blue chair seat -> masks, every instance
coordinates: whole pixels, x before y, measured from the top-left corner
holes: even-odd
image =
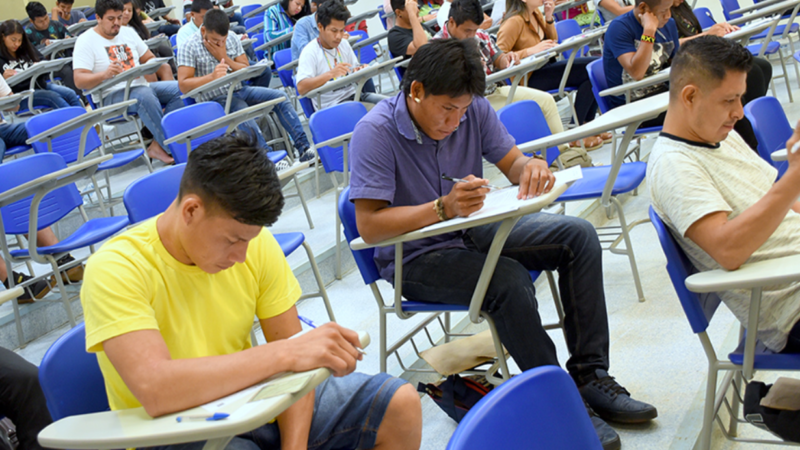
[[[102,241],[112,236],[129,225],[129,220],[127,216],[118,216],[93,219],[85,223],[67,238],[52,246],[38,248],[38,254],[52,254],[65,253],[80,248],[86,247]],[[28,249],[18,249],[11,252],[12,257],[21,258],[28,256]]]
[[[661,126],[655,126],[653,127],[648,127],[638,128],[635,133],[635,135],[641,135],[646,134],[657,133],[661,132],[662,128]],[[626,133],[623,130],[622,134]]]
[[[780,42],[773,41],[768,44],[766,49],[765,54],[774,54],[778,52],[780,48]],[[758,55],[759,52],[763,44],[753,44],[746,47],[749,52],[754,55]]]
[[[604,167],[592,167],[583,169],[583,178],[578,180],[565,191],[555,202],[570,201],[592,198],[597,198],[601,196],[607,179],[608,179],[611,166]],[[618,174],[612,191],[612,195],[617,195],[632,191],[638,187],[645,177],[647,164],[643,162],[633,162],[622,165]]]
[[[283,150],[278,150],[280,151],[276,151],[268,152],[268,156],[270,160],[274,163],[276,163],[282,160],[287,157],[287,152]]]
[[[752,37],[751,36],[751,40],[764,39],[766,38],[769,30],[769,28]],[[778,36],[783,34],[785,30],[786,25],[778,25],[775,30],[773,36]],[[800,28],[800,24],[792,23],[789,33],[796,33]]]
[[[283,233],[275,234],[274,237],[280,246],[285,256],[287,256],[294,252],[298,248],[303,244],[305,237],[303,233],[297,232],[291,232],[289,233]]]
[[[765,370],[796,370],[800,365],[800,353],[775,353],[768,349],[759,341],[756,342],[756,352],[754,360],[754,368]],[[730,361],[738,365],[743,365],[744,351],[746,336],[734,351],[729,354]]]
[[[144,154],[144,150],[140,149],[125,152],[115,153],[111,159],[99,165],[97,170],[99,171],[111,169],[123,166],[139,158]]]
[[[7,149],[6,148],[5,156],[10,156],[14,155],[19,154],[32,149],[32,147],[27,145],[23,145],[21,146],[17,146]]]

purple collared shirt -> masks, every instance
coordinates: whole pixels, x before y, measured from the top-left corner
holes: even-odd
[[[388,201],[391,206],[413,206],[429,202],[449,193],[453,186],[452,182],[441,179],[442,174],[457,178],[469,175],[482,176],[482,157],[496,165],[516,144],[488,102],[483,96],[476,96],[463,117],[457,130],[441,141],[435,141],[416,128],[411,119],[403,92],[393,97],[380,102],[356,125],[350,146],[351,176],[350,200],[367,199]],[[404,264],[425,253],[442,248],[464,248],[463,232],[456,232],[404,243]],[[392,283],[394,276],[394,246],[376,248],[374,257],[382,278]]]

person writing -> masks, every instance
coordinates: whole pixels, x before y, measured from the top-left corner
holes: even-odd
[[[542,159],[524,157],[485,98],[485,72],[475,40],[436,39],[421,47],[411,60],[399,94],[376,105],[355,127],[350,147],[352,167],[350,201],[354,202],[358,230],[365,242],[374,243],[456,217],[466,217],[485,206],[488,180],[482,177],[484,160],[496,166],[517,189],[517,198],[530,198],[551,190],[555,178]],[[571,354],[566,366],[588,405],[593,424],[605,449],[620,449],[619,436],[603,419],[628,423],[647,422],[657,416],[656,408],[634,398],[608,374],[609,333],[603,285],[602,252],[595,229],[586,221],[574,217],[542,213],[523,216],[511,232],[490,283],[482,308],[493,319],[501,341],[522,371],[543,365],[559,365],[555,347],[541,324],[529,270],[558,270],[561,297],[567,317],[567,345]],[[404,243],[402,294],[408,300],[468,305],[499,223]],[[382,278],[394,283],[394,245],[375,249],[375,260]],[[442,174],[466,179],[465,184],[442,180]]]
[[[277,374],[327,368],[333,375],[271,422],[232,439],[227,448],[304,449],[332,450],[345,448],[418,450],[422,426],[420,397],[406,381],[382,373],[373,376],[354,372],[360,357],[358,333],[332,322],[295,337],[302,330],[295,305],[302,291],[273,235],[265,227],[276,222],[284,204],[279,177],[266,152],[257,146],[250,135],[238,132],[205,142],[190,153],[177,196],[165,212],[106,242],[88,261],[81,297],[85,318],[87,351],[97,354],[112,411],[143,407],[147,415],[157,417],[195,407],[237,392]],[[266,344],[255,346],[250,337],[254,316],[258,317]],[[189,450],[203,444],[198,442],[158,447],[162,450]]]
[[[77,10],[73,11],[74,0],[56,0],[56,3],[51,12],[52,20],[60,22],[63,25],[67,27],[78,23],[88,21],[82,11]]]

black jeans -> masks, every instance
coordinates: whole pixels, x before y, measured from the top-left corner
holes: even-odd
[[[0,347],[0,414],[7,416],[16,426],[20,450],[38,450],[42,449],[37,440],[38,433],[53,421],[47,408],[44,395],[39,384],[37,367],[10,350]]]
[[[565,330],[570,357],[566,369],[576,378],[597,368],[608,369],[609,334],[602,275],[602,251],[595,229],[585,220],[567,216],[539,213],[523,217],[513,229],[506,243],[487,291],[482,309],[494,320],[501,341],[523,371],[543,365],[558,365],[555,346],[542,326],[534,286],[529,275],[530,270],[557,270],[559,289],[565,313]],[[403,295],[410,300],[465,305],[469,304],[487,253],[499,223],[469,229],[464,238],[467,249],[441,249],[424,254],[405,264],[403,271]]]
[[[593,94],[586,66],[598,58],[588,57],[576,57],[574,61],[566,83],[566,87],[578,87],[575,96],[575,108],[580,125],[593,120],[597,110],[597,104]],[[544,91],[558,89],[567,64],[566,59],[555,62],[551,62],[531,73],[528,83],[528,87]]]

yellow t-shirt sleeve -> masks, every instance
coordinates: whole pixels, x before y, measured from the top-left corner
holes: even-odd
[[[302,292],[298,283],[278,243],[269,231],[265,228],[253,244],[258,245],[251,254],[254,258],[250,260],[258,277],[259,291],[256,306],[256,314],[259,319],[266,319],[280,315],[290,309],[300,297]]]
[[[146,274],[124,255],[117,251],[101,251],[89,258],[81,291],[81,299],[83,307],[87,333],[86,340],[86,352],[103,352],[102,344],[107,340],[129,332],[147,329],[159,329],[155,314],[150,302],[151,294],[145,280]]]

